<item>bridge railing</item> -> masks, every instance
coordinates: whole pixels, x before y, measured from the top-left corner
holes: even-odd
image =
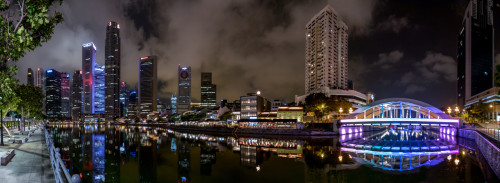
[[[475,130],[479,131],[492,138],[500,142],[500,130],[496,129],[488,128],[475,128]]]
[[[63,162],[60,157],[59,148],[55,148],[54,143],[50,135],[45,126],[44,125],[43,130],[45,137],[47,147],[50,157],[51,163],[51,167],[54,173],[56,183],[73,183],[72,179]]]

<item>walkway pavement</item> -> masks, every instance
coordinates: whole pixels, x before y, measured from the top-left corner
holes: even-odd
[[[4,131],[4,142],[5,146],[0,146],[0,151],[5,151],[9,149],[15,149],[15,155],[9,163],[5,166],[0,166],[0,183],[11,183],[24,182],[37,183],[39,182],[44,183],[55,182],[54,175],[50,163],[50,159],[42,130],[38,128],[25,144],[12,144],[11,142],[7,142],[8,136]]]

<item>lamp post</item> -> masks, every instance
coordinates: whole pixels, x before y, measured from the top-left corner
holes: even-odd
[[[339,118],[340,120],[343,110],[341,107],[339,110]]]
[[[1,135],[0,140],[0,146],[4,146],[3,137],[3,109],[0,109],[0,137]],[[3,100],[2,96],[1,98],[0,96],[0,100]]]
[[[450,116],[452,111],[451,107],[448,107],[447,111],[449,114]]]

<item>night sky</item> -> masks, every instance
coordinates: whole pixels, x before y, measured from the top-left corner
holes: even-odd
[[[192,66],[192,101],[200,101],[200,72],[213,72],[213,81],[217,86],[217,98],[232,101],[247,93],[261,90],[263,95],[270,99],[287,99],[292,102],[294,95],[304,95],[305,24],[328,3],[338,12],[349,27],[349,77],[354,83],[354,88],[362,92],[374,92],[377,99],[393,97],[404,97],[416,99],[441,107],[456,104],[456,68],[457,36],[467,1],[435,0],[394,1],[356,0],[276,0],[168,0],[129,0],[125,1],[113,0],[66,0],[58,9],[63,13],[65,21],[57,26],[52,39],[24,57],[17,64],[19,68],[18,78],[25,84],[27,68],[52,68],[62,72],[70,72],[81,67],[81,44],[92,41],[96,44],[99,64],[104,65],[104,50],[105,30],[108,20],[118,21],[121,28],[121,80],[136,86],[138,74],[138,60],[140,56],[158,55],[159,96],[166,98],[177,91],[177,64]],[[497,17],[495,24],[500,25]]]

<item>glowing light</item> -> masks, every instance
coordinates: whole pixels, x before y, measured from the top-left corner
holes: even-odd
[[[261,167],[259,166],[257,166],[256,169],[256,171],[260,171]]]
[[[457,119],[437,119],[411,118],[375,118],[373,119],[341,119],[340,122],[343,123],[354,123],[373,122],[425,122],[446,123],[459,123],[459,120]]]
[[[460,159],[455,159],[455,161],[454,161],[456,165],[458,165],[460,161],[458,160]]]
[[[119,29],[120,28],[120,24],[117,24],[117,28]]]
[[[338,158],[341,163],[343,158],[342,156],[342,154],[341,156],[340,154]]]
[[[46,73],[52,73],[54,71],[51,69],[46,71],[48,72]]]
[[[453,159],[452,158],[451,155],[448,155],[447,158],[449,160]]]
[[[260,95],[262,93],[259,91],[257,91],[257,95]]]
[[[148,57],[140,57],[140,60],[144,60],[149,58]]]

